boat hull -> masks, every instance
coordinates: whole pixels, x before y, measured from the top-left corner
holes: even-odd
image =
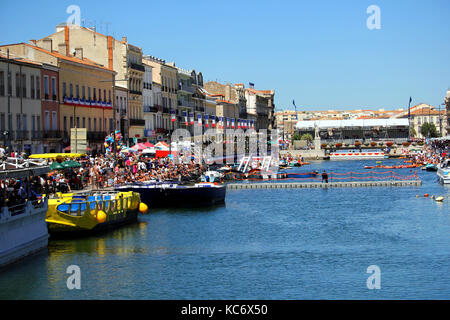
[[[440,183],[446,184],[450,184],[450,169],[447,168],[447,169],[438,168],[437,175]]]
[[[226,186],[204,187],[197,187],[183,186],[169,187],[149,185],[128,185],[126,186],[115,187],[117,191],[132,191],[140,193],[142,201],[146,203],[151,207],[186,207],[209,206],[223,204],[225,203],[226,191]]]
[[[47,201],[45,198],[42,203],[37,207],[29,203],[25,206],[24,212],[16,215],[11,215],[5,206],[0,213],[0,267],[4,267],[24,258],[30,256],[47,248],[49,236],[45,222],[45,217],[47,210]]]
[[[46,220],[51,237],[84,236],[117,228],[126,224],[137,222],[138,218],[139,208],[141,202],[139,193],[125,192],[118,192],[114,193],[103,193],[92,195],[61,194],[58,198],[49,200],[49,209],[47,213]],[[100,217],[103,213],[103,218]]]

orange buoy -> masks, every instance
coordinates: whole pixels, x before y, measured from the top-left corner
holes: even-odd
[[[424,193],[424,197],[429,197],[429,194],[427,192],[425,195]]]

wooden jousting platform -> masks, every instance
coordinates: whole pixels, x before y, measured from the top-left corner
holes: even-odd
[[[237,183],[227,184],[227,190],[250,189],[277,189],[300,188],[342,188],[347,187],[351,188],[362,187],[397,187],[422,186],[422,180],[393,180],[391,181],[358,181],[336,182],[323,183],[317,182],[288,182],[284,183],[280,182],[276,183]]]

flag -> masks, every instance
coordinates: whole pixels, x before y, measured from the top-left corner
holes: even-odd
[[[176,121],[175,112],[174,110],[171,110],[171,121],[174,122]]]
[[[230,124],[230,118],[227,117],[227,121],[226,119],[227,124],[227,128],[229,128]]]
[[[190,124],[193,125],[194,125],[194,113],[190,113]]]
[[[216,124],[216,117],[214,116],[212,116],[212,128],[215,128]]]
[[[202,115],[200,114],[198,114],[198,125],[201,126],[202,126]]]
[[[409,100],[408,113],[408,120],[410,117],[410,105],[412,101],[412,100],[411,96]]]
[[[209,118],[208,114],[205,114],[204,119],[205,117],[205,127],[208,128],[209,126]]]
[[[235,118],[232,118],[231,121],[231,128],[233,128],[234,130],[235,124]]]
[[[240,119],[237,119],[237,128],[240,129],[241,125],[240,127],[241,121]]]
[[[188,126],[188,121],[187,112],[185,111],[183,111],[183,116],[185,120],[185,125]]]

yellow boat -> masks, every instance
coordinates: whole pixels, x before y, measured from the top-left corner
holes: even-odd
[[[52,235],[71,235],[91,233],[98,231],[112,228],[137,221],[138,213],[147,213],[148,206],[141,202],[139,193],[130,191],[131,192],[89,192],[82,194],[77,194],[69,193],[65,194],[59,193],[54,197],[48,200],[48,209],[46,217],[49,233]]]
[[[79,158],[87,155],[83,153],[48,153],[46,154],[33,154],[28,157],[30,159],[55,159],[58,157],[74,159],[75,158]]]

